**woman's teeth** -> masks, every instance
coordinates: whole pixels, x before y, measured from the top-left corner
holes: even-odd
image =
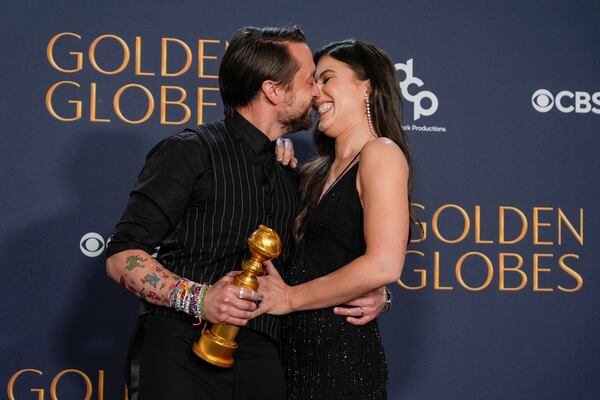
[[[326,112],[332,108],[333,106],[333,104],[331,103],[325,103],[318,107],[318,110],[319,114],[322,114]]]

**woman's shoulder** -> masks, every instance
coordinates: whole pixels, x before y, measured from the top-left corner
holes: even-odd
[[[401,148],[392,140],[384,137],[379,137],[365,144],[361,152],[361,163],[367,168],[371,166],[377,169],[382,167],[400,167],[407,168],[408,164],[405,156]]]
[[[362,199],[369,193],[376,193],[375,196],[381,198],[382,193],[394,192],[398,188],[405,187],[409,174],[409,168],[407,160],[401,148],[393,141],[389,139],[380,137],[370,141],[362,148],[357,179],[357,189]]]

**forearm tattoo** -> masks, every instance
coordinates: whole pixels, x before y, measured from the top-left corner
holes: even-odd
[[[153,304],[169,306],[169,293],[176,285],[181,278],[169,271],[153,258],[149,257],[145,258],[139,255],[132,255],[126,258],[122,276],[120,278],[120,283],[130,291],[149,302]]]

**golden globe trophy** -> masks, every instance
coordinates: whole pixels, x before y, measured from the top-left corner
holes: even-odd
[[[234,278],[233,284],[239,287],[248,288],[255,291],[259,288],[257,277],[265,275],[265,270],[261,262],[277,257],[281,251],[281,240],[276,231],[261,224],[258,229],[252,233],[247,242],[252,257],[242,262],[242,272]],[[238,346],[235,340],[239,330],[239,326],[224,324],[213,324],[210,329],[204,329],[199,340],[192,347],[194,353],[205,361],[217,366],[227,368],[233,365],[233,354]]]

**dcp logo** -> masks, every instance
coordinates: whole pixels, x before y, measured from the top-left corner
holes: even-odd
[[[579,113],[587,113],[592,112],[596,114],[600,114],[600,92],[596,92],[592,94],[584,91],[576,91],[574,92],[565,90],[558,92],[555,97],[548,89],[538,89],[532,94],[531,102],[534,109],[539,112],[544,113],[549,112],[554,106],[559,112],[568,113],[574,112]]]
[[[395,70],[404,72],[406,76],[404,80],[400,81],[400,87],[402,96],[413,104],[413,117],[416,122],[421,116],[431,116],[437,111],[438,105],[438,100],[436,95],[430,91],[426,90],[423,90],[414,94],[409,93],[409,87],[413,85],[419,87],[423,86],[424,82],[413,75],[413,59],[409,59],[406,64],[400,63],[395,63]],[[423,100],[429,100],[429,106],[424,108]]]
[[[89,232],[82,236],[80,243],[80,248],[83,254],[89,257],[96,257],[100,255],[104,250],[105,246],[105,242],[101,235],[97,233],[93,232]]]

